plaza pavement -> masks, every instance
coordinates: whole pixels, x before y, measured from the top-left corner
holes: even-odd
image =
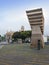
[[[43,49],[37,50],[37,48],[35,48],[31,49],[29,46],[29,44],[12,44],[4,46],[1,50],[0,48],[0,65],[49,65],[49,45],[45,45],[45,48]]]

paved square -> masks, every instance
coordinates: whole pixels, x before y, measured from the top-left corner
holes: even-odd
[[[49,65],[49,45],[45,45],[45,48],[40,50],[37,50],[37,48],[32,48],[31,50],[30,45],[31,44],[9,44],[11,45],[6,45],[1,49],[0,50],[0,65]]]

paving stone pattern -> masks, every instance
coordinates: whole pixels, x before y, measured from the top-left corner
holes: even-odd
[[[25,44],[20,45],[16,44],[10,44],[12,45],[8,45],[4,46],[1,50],[0,48],[0,65],[49,65],[49,45],[45,45],[45,48],[43,49],[37,50],[37,48],[35,49],[36,48],[31,49],[27,43],[27,45]],[[8,47],[9,47],[9,48],[8,49]],[[4,50],[3,51],[3,49],[4,49]],[[7,51],[8,51],[8,52],[7,53]]]

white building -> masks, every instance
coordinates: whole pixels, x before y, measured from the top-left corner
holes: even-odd
[[[47,42],[47,36],[43,36],[44,42]]]
[[[10,31],[11,32],[7,32],[6,35],[6,40],[8,43],[12,41],[12,36],[14,32]]]

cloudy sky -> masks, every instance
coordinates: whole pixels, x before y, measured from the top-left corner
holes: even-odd
[[[19,31],[22,25],[25,27],[25,30],[30,30],[30,26],[26,15],[26,10],[29,10],[37,8],[42,8],[43,9],[44,21],[44,33],[45,37],[47,35],[49,35],[49,0],[0,0],[0,34],[2,34],[2,35],[6,33],[6,32],[11,30],[14,31]]]

